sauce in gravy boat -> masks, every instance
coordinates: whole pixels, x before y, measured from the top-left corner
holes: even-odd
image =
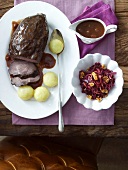
[[[70,29],[75,32],[75,33],[84,43],[89,44],[93,43],[102,39],[105,35],[116,31],[117,29],[117,25],[110,25],[106,26],[106,25],[102,20],[95,18],[85,18],[87,19],[83,19],[76,22],[70,25],[69,28]]]

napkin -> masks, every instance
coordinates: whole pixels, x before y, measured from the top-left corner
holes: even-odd
[[[82,18],[91,17],[96,17],[101,19],[100,16],[107,25],[112,24],[117,24],[117,20],[115,15],[113,11],[114,9],[114,0],[108,0],[100,1],[94,0],[90,1],[82,0],[75,0],[75,2],[72,0],[43,0],[43,2],[47,2],[55,6],[61,10],[69,19],[72,22],[76,21]],[[63,108],[63,113],[64,121],[65,125],[113,125],[114,123],[114,105],[110,108],[105,110],[97,111],[95,111],[91,109],[87,109],[82,105],[77,102],[75,97],[72,95],[69,100]],[[98,53],[109,55],[113,60],[115,57],[115,34],[114,33],[107,35],[102,41],[102,43],[98,42],[92,45],[87,45],[81,42],[82,41],[78,38],[79,47],[80,51],[80,57],[82,57],[86,54],[89,53],[93,53],[100,52]],[[57,125],[58,123],[58,112],[57,112],[52,115],[46,118],[39,119],[37,120],[33,120],[20,117],[15,114],[12,114],[12,123],[16,125]],[[15,0],[14,3],[15,5],[28,0]]]

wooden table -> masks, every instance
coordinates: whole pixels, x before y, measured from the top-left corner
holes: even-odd
[[[0,135],[5,135],[3,136],[10,135],[20,136],[31,135],[53,136],[83,136],[104,137],[128,137],[128,0],[116,0],[116,14],[119,20],[118,31],[117,29],[116,36],[116,61],[120,64],[118,65],[122,68],[124,75],[124,80],[125,80],[123,93],[122,94],[116,104],[115,111],[115,125],[113,126],[65,126],[65,132],[62,134],[58,132],[57,126],[16,126],[12,125],[11,117],[11,113],[0,101]],[[0,0],[0,17],[7,11],[11,8],[13,7],[13,0],[5,0],[7,1]]]

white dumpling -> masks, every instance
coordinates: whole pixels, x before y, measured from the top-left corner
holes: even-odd
[[[34,96],[35,100],[37,100],[39,102],[43,102],[47,100],[49,98],[50,94],[49,90],[45,87],[41,86],[42,87],[37,87],[34,91]]]
[[[28,85],[19,87],[17,92],[19,97],[23,100],[28,100],[32,98],[34,94],[34,91],[32,87],[30,86],[26,86]]]
[[[43,79],[44,86],[45,85],[49,87],[54,87],[58,85],[58,79],[57,75],[53,72],[46,72],[48,73],[44,74]]]

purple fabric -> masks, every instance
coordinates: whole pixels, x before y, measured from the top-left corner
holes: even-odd
[[[83,0],[75,0],[75,4],[73,0],[43,0],[43,2],[47,2],[55,6],[61,10],[69,19],[72,22],[76,21],[82,18],[89,17],[94,17],[102,19],[106,24],[106,25],[113,24],[117,24],[117,20],[113,11],[111,10],[114,10],[114,0],[107,0],[101,1],[93,0],[89,1]],[[114,123],[114,105],[109,109],[98,111],[96,111],[89,109],[84,108],[82,105],[77,102],[75,96],[74,98],[73,94],[67,103],[63,108],[63,113],[64,121],[65,125],[113,125]],[[88,53],[94,53],[99,52],[99,53],[108,55],[113,59],[115,59],[115,34],[113,33],[108,35],[102,40],[102,43],[98,42],[93,44],[94,45],[87,45],[83,43],[80,39],[78,39],[81,57]],[[16,125],[57,125],[58,123],[58,112],[48,117],[36,120],[32,120],[24,118],[22,118],[14,114],[12,114],[12,123]],[[14,0],[14,5],[27,1],[28,0]]]

